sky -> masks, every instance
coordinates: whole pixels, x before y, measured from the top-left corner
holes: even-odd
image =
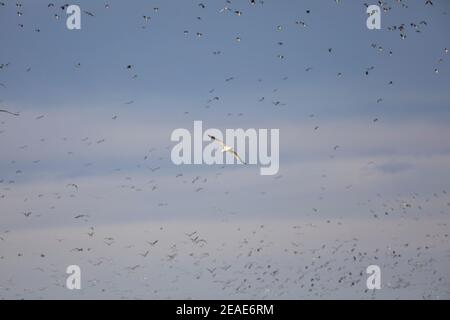
[[[450,247],[448,242],[450,205],[450,78],[449,57],[450,3],[446,1],[387,1],[381,16],[381,30],[368,30],[365,1],[344,0],[298,1],[289,0],[239,1],[72,1],[83,10],[80,30],[68,30],[62,1],[4,0],[0,1],[0,108],[20,115],[0,113],[0,299],[109,298],[331,298],[448,299],[450,295]],[[258,165],[174,165],[171,160],[171,133],[179,127],[192,131],[194,120],[203,121],[203,128],[234,129],[261,128],[280,129],[280,170],[275,176],[261,176]],[[86,285],[79,293],[65,289],[65,268],[71,264],[81,264]],[[387,276],[380,290],[365,292],[366,266],[378,263]],[[206,241],[195,243],[196,234]],[[138,254],[151,250],[148,258]],[[154,247],[147,242],[160,240]]]

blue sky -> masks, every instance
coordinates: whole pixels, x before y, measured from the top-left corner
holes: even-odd
[[[226,5],[225,1],[203,1],[205,8],[199,6],[200,1],[73,1],[83,9],[93,13],[94,17],[82,13],[82,29],[71,31],[66,28],[66,13],[59,8],[64,2],[54,0],[55,7],[48,7],[48,1],[23,0],[19,10],[15,1],[3,0],[6,5],[0,7],[0,66],[0,108],[21,114],[17,117],[0,112],[0,236],[8,239],[0,243],[0,287],[9,287],[19,297],[23,288],[6,284],[21,276],[14,272],[18,250],[27,250],[27,238],[46,229],[49,237],[32,250],[52,251],[56,249],[52,236],[67,228],[75,228],[62,256],[73,258],[69,246],[83,242],[88,228],[108,228],[122,234],[140,234],[144,226],[168,225],[177,230],[177,223],[208,224],[206,230],[234,230],[236,224],[251,225],[285,223],[272,229],[271,241],[290,244],[286,235],[295,223],[309,228],[311,221],[323,225],[328,220],[349,226],[345,234],[352,234],[352,225],[374,226],[374,234],[367,234],[366,245],[370,248],[373,236],[390,225],[423,223],[423,234],[415,236],[400,228],[390,230],[384,240],[396,244],[406,241],[424,243],[428,231],[436,236],[434,259],[444,261],[431,267],[444,271],[448,264],[448,243],[441,238],[448,228],[450,182],[450,86],[449,49],[450,5],[449,1],[435,1],[433,6],[425,5],[424,1],[385,1],[390,10],[382,14],[382,30],[367,30],[364,1],[320,1],[266,0],[253,6],[247,1],[231,1],[229,12],[218,12]],[[192,129],[194,120],[202,120],[205,128],[280,128],[280,173],[273,177],[262,177],[257,166],[176,166],[170,161],[171,133],[176,128]],[[434,291],[421,281],[416,286],[418,296],[426,290],[449,297],[444,285]],[[183,239],[185,230],[179,230],[179,238],[165,235],[168,246]],[[402,40],[399,32],[387,28],[406,24],[406,39]],[[224,232],[211,249],[216,250],[229,240]],[[89,214],[87,221],[74,221],[77,214]],[[207,281],[195,295],[200,297],[211,283]],[[385,297],[401,297],[405,292],[388,292]],[[345,240],[340,230],[335,229],[337,242]],[[277,249],[273,247],[268,260],[276,259]],[[281,259],[282,268],[291,268],[290,262]],[[387,266],[395,262],[385,251]],[[414,277],[408,268],[398,272]],[[448,271],[439,274],[449,283]],[[33,266],[37,260],[31,254],[29,262]],[[351,266],[344,255],[344,269]],[[66,186],[75,183],[79,191]],[[33,212],[29,218],[24,217],[23,212]],[[302,27],[296,21],[304,21],[308,26]],[[411,23],[420,25],[417,33]],[[345,292],[351,298],[359,294]],[[102,242],[95,244],[100,251]],[[147,23],[144,15],[152,17]]]

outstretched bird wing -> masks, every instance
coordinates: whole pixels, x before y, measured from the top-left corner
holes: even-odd
[[[6,110],[1,110],[0,108],[0,112],[2,112],[10,114],[15,116],[19,116],[19,114],[18,113],[14,113]]]
[[[246,164],[241,158],[236,151],[232,150],[230,151],[234,156],[234,157],[238,159],[242,164]]]

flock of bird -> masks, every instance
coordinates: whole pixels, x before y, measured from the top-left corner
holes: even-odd
[[[233,222],[238,210],[227,200],[234,191],[224,185],[221,191],[226,200],[212,207],[219,217],[217,232],[202,224],[197,227],[192,223],[175,225],[153,222],[134,228],[131,237],[120,230],[115,233],[96,223],[95,211],[72,212],[64,222],[81,230],[81,234],[61,233],[42,236],[54,244],[47,250],[36,241],[19,246],[10,244],[20,241],[20,232],[15,232],[13,224],[5,230],[1,221],[9,210],[9,201],[18,200],[14,190],[28,170],[12,159],[8,165],[14,169],[6,178],[0,177],[0,298],[37,298],[56,297],[63,292],[70,297],[64,288],[66,276],[61,266],[67,260],[78,262],[88,270],[87,283],[81,294],[87,296],[130,298],[210,298],[210,294],[198,293],[195,289],[196,284],[216,297],[231,298],[313,298],[340,297],[340,292],[363,298],[376,298],[379,293],[365,288],[365,267],[378,261],[381,268],[397,275],[387,284],[392,298],[398,298],[396,291],[412,291],[415,298],[450,298],[450,280],[448,271],[435,268],[434,263],[442,255],[448,265],[449,252],[448,225],[444,222],[432,227],[433,232],[424,231],[413,240],[383,239],[380,245],[361,241],[365,234],[351,235],[353,225],[342,218],[320,219],[320,207],[308,208],[308,222],[282,226],[280,231],[277,226],[258,223],[241,227]],[[378,193],[375,198],[356,203],[361,211],[367,213],[374,224],[380,223],[379,232],[389,228],[393,216],[403,220],[398,226],[404,236],[408,227],[416,228],[434,200],[443,204],[438,214],[446,218],[450,211],[450,199],[446,190],[436,190],[431,196],[419,194],[400,195],[393,200]],[[53,192],[34,190],[20,199],[25,209],[14,213],[26,225],[40,219],[52,219],[52,213],[63,211],[63,201],[93,198],[100,203],[116,200],[104,195],[85,194],[84,189],[90,187],[77,181],[69,181]],[[170,146],[146,149],[136,166],[149,178],[144,181],[121,168],[114,169],[115,174],[124,174],[115,185],[123,193],[160,194],[161,189],[170,190],[157,175],[169,165]],[[220,166],[212,175],[180,170],[171,176],[170,184],[185,187],[198,199],[208,199],[207,189],[222,182],[227,166]],[[215,14],[230,14],[245,19],[246,11],[258,7],[264,9],[267,1],[249,0],[244,3],[227,0],[215,9]],[[0,144],[6,144],[8,132],[1,127],[17,123],[30,115],[10,108],[0,99]],[[407,41],[415,34],[424,33],[430,22],[421,20],[385,27],[388,32],[398,33],[399,41]],[[5,265],[11,260],[15,262],[30,258],[30,274],[48,283],[29,287]],[[15,27],[22,29],[28,28],[42,34],[42,26],[28,26],[26,5],[19,1],[1,1],[0,11],[12,5],[21,21]],[[255,104],[267,103],[276,111],[291,106],[277,95],[278,87],[254,97]],[[305,8],[301,18],[289,23],[306,31],[313,28],[312,17],[316,12]],[[54,2],[45,5],[56,20],[65,20],[68,5]],[[147,28],[155,16],[164,11],[162,6],[153,6],[139,18],[142,28]],[[177,200],[177,194],[154,201],[151,209],[168,211]],[[9,89],[8,79],[2,75],[16,63],[8,61],[0,63],[0,96]],[[79,139],[85,149],[110,143],[108,137],[83,137]],[[209,89],[202,109],[211,109],[224,98],[214,89]],[[408,11],[407,0],[377,1],[384,13],[389,13],[396,4]],[[231,154],[242,164],[246,163],[236,151],[214,136],[209,138],[222,146],[222,152]],[[71,140],[61,131],[57,135],[68,159],[75,154],[70,149]],[[448,56],[448,47],[439,48],[440,56],[432,70],[437,75]],[[381,54],[392,56],[396,53],[379,43],[370,42],[366,45]],[[194,4],[199,12],[195,19],[202,22],[212,1]],[[128,78],[139,79],[139,70],[131,63],[121,66]],[[273,60],[288,60],[283,50],[287,45],[286,40],[276,40],[278,51]],[[180,29],[180,35],[204,38],[207,30]],[[50,204],[46,210],[33,209],[31,204],[36,200],[46,199]],[[360,71],[361,78],[370,77],[377,67],[370,65]],[[332,159],[345,146],[333,143],[328,151]],[[306,117],[314,121],[313,132],[322,130],[318,117],[312,113]],[[220,110],[228,117],[245,118],[247,113]],[[87,159],[78,167],[86,171],[98,165]],[[375,125],[384,119],[382,114],[367,120],[368,125]],[[223,75],[224,84],[233,84],[237,76]],[[280,174],[270,179],[272,184],[283,183],[284,176]],[[83,15],[95,19],[99,13],[83,9]],[[31,165],[45,169],[44,162],[36,158]],[[306,74],[313,73],[318,66],[312,65],[303,69]],[[211,52],[215,57],[227,54],[221,48]],[[239,34],[233,40],[237,45],[247,40]],[[45,121],[46,114],[36,114],[33,121]],[[121,114],[111,114],[108,121],[120,121]],[[283,33],[286,25],[274,25],[275,32]],[[319,231],[340,235],[318,238]],[[34,146],[25,144],[16,147],[25,152]],[[436,5],[435,1],[425,0],[424,9]],[[84,68],[84,61],[73,64],[75,70]],[[120,104],[131,107],[136,101],[131,99]],[[104,10],[113,10],[113,3],[104,3]],[[380,95],[373,101],[382,105],[385,99]],[[325,53],[333,55],[336,49],[329,46]],[[417,274],[421,282],[417,284],[410,278]],[[182,115],[187,117],[196,110],[185,110]],[[271,192],[258,190],[260,196],[268,196]],[[101,276],[102,267],[108,270],[108,277]],[[394,79],[386,79],[387,86],[394,86]],[[289,82],[289,76],[281,79],[282,85]],[[335,75],[339,79],[345,75],[343,70]],[[57,258],[60,252],[71,259]],[[341,6],[344,0],[330,0]],[[26,66],[27,73],[32,72],[34,66]],[[41,137],[39,143],[46,144],[47,138]],[[344,187],[351,194],[353,185]]]

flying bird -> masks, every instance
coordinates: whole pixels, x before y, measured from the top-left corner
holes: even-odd
[[[76,216],[75,215],[74,219],[87,218],[90,216],[85,214],[81,214]]]
[[[217,141],[218,143],[222,145],[222,153],[227,152],[231,153],[231,154],[243,164],[246,164],[241,158],[238,154],[232,147],[228,146],[222,141],[213,136],[209,135],[208,135],[213,141]]]
[[[148,249],[146,252],[141,254],[141,253],[138,254],[145,258],[146,256],[147,258],[147,254],[148,255],[150,251]]]
[[[92,17],[96,16],[92,13],[88,11],[83,11],[84,13]]]

